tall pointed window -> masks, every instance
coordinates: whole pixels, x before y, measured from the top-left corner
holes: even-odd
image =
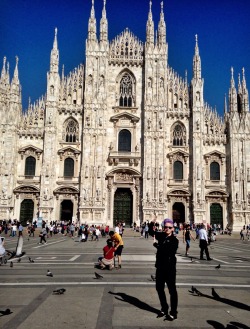
[[[35,176],[36,160],[34,157],[30,156],[26,158],[25,165],[25,176]]]
[[[133,105],[133,84],[132,77],[127,73],[125,74],[124,74],[120,82],[120,91],[119,106],[122,107],[132,107]]]
[[[64,127],[63,140],[68,143],[74,143],[79,141],[79,125],[77,121],[72,118],[70,118],[65,122]]]
[[[118,151],[122,152],[131,152],[131,134],[129,130],[124,129],[119,132],[118,147]]]
[[[175,161],[174,164],[174,179],[177,180],[183,180],[183,163],[180,161]]]
[[[213,161],[210,165],[210,180],[220,180],[220,167],[218,163],[214,161],[214,163]]]
[[[172,142],[173,146],[185,146],[186,144],[186,131],[185,126],[179,123],[177,123],[173,126],[172,131]]]
[[[73,177],[74,175],[74,160],[71,158],[66,158],[64,162],[64,177]]]

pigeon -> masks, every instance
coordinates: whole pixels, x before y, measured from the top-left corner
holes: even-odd
[[[34,261],[35,260],[31,259],[31,257],[29,257],[29,261],[30,263],[34,263]]]
[[[53,293],[53,294],[58,295],[65,294],[63,293],[67,290],[63,288],[59,288],[61,289],[54,290]]]
[[[19,258],[17,262],[20,263],[21,262],[21,258]]]
[[[221,265],[219,264],[214,268],[219,269],[220,269]]]
[[[191,288],[192,293],[196,293],[199,297],[201,294],[201,293],[198,289],[197,291],[197,287],[196,289],[193,285]]]
[[[212,296],[216,299],[220,299],[220,297],[216,292],[214,288],[212,288]]]
[[[11,309],[7,309],[4,311],[0,311],[0,314],[5,315],[7,315],[13,313],[9,310]]]
[[[53,273],[49,270],[47,270],[47,274],[46,275],[50,277],[53,277]]]
[[[10,267],[13,267],[13,262],[11,260],[10,265]]]
[[[151,277],[152,281],[156,281],[156,277],[153,275],[151,275]]]
[[[96,280],[97,279],[103,279],[103,276],[99,274],[96,272],[94,272]]]

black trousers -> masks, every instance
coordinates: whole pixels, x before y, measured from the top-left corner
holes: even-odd
[[[161,306],[161,310],[166,314],[168,313],[169,305],[168,305],[166,296],[165,291],[165,284],[167,284],[170,296],[170,300],[171,314],[175,315],[177,312],[178,300],[178,296],[176,288],[176,268],[172,269],[159,269],[159,267],[156,271],[156,288],[159,298]]]
[[[200,249],[200,257],[202,260],[204,252],[204,250],[207,258],[208,259],[210,258],[208,250],[208,246],[207,248],[208,245],[206,240],[200,240],[200,245],[199,243]]]

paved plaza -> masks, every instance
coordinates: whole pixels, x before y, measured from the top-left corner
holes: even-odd
[[[199,252],[198,241],[191,242],[190,257],[185,257],[185,245],[180,234],[177,260],[177,283],[179,298],[178,319],[172,322],[166,321],[162,318],[157,318],[157,314],[160,308],[158,297],[151,276],[155,274],[154,262],[155,258],[155,250],[152,238],[146,240],[138,234],[126,228],[124,239],[125,247],[123,253],[121,269],[112,271],[95,269],[94,264],[101,253],[106,241],[103,237],[98,241],[78,242],[78,239],[57,235],[49,238],[46,245],[38,245],[39,239],[25,236],[23,249],[26,253],[19,264],[15,258],[11,269],[10,264],[0,266],[0,312],[8,308],[13,312],[7,315],[0,315],[0,328],[6,329],[65,328],[107,329],[172,328],[218,328],[245,329],[250,328],[250,241],[240,241],[238,233],[231,236],[217,236],[217,240],[209,247],[210,254],[213,259],[211,262],[199,260]],[[7,249],[15,250],[17,238],[7,237],[6,242]],[[52,295],[53,290],[64,287],[67,291],[61,295]],[[195,286],[203,295],[199,296],[190,292],[191,286]],[[220,297],[215,299],[212,295],[212,286]],[[103,279],[97,280],[94,275],[95,271],[102,275]],[[53,273],[53,277],[46,277],[47,269]],[[35,263],[29,263],[29,256],[33,259]],[[218,264],[222,265],[220,269],[215,268]]]

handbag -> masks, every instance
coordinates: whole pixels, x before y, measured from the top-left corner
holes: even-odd
[[[39,237],[43,237],[43,234],[41,233],[40,232]]]

